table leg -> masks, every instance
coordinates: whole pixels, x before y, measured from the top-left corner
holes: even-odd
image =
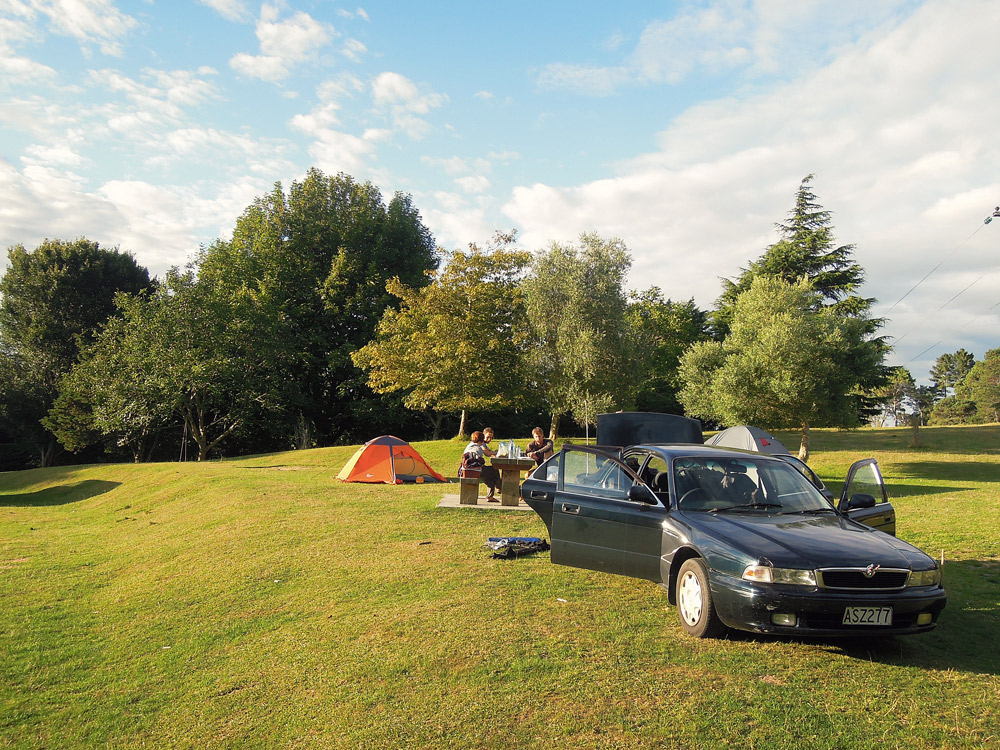
[[[520,477],[521,471],[517,468],[501,470],[501,502],[502,506],[515,506],[519,505],[520,493]]]

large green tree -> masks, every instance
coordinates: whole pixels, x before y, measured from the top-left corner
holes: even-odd
[[[3,358],[0,408],[8,431],[34,446],[41,464],[49,465],[55,457],[58,445],[54,435],[42,426],[41,421],[55,402],[61,379],[77,362],[81,348],[93,340],[101,326],[115,311],[115,298],[118,293],[134,294],[149,288],[151,284],[147,270],[137,264],[130,254],[100,247],[98,243],[83,239],[73,241],[47,240],[31,251],[19,244],[8,249],[9,266],[0,284],[0,343]]]
[[[940,355],[936,360],[930,371],[930,379],[943,397],[955,394],[956,387],[973,368],[976,362],[974,355],[962,348],[955,352]]]
[[[958,384],[956,388],[958,396],[975,404],[976,416],[977,421],[986,422],[1000,422],[1000,349],[993,349],[986,352],[982,361],[976,362],[969,372]]]
[[[809,429],[814,426],[856,427],[862,420],[862,404],[859,394],[863,387],[845,354],[870,348],[869,357],[873,364],[881,361],[879,347],[865,339],[865,326],[853,317],[846,318],[818,304],[820,296],[804,278],[792,284],[779,278],[763,276],[754,279],[749,289],[736,297],[732,329],[725,340],[696,343],[681,357],[680,376],[684,385],[678,396],[689,413],[729,425],[748,423],[768,429],[801,429],[800,457],[807,461],[809,450]]]
[[[370,433],[372,423],[386,421],[385,409],[395,400],[376,396],[366,384],[366,375],[354,365],[350,354],[370,342],[386,308],[397,306],[399,301],[385,286],[394,277],[407,287],[418,288],[429,282],[426,272],[438,267],[437,249],[410,197],[397,193],[386,205],[378,189],[369,182],[359,183],[344,173],[330,177],[313,168],[302,181],[293,182],[286,194],[279,183],[271,193],[257,199],[238,220],[232,239],[206,248],[198,259],[199,281],[233,298],[252,298],[259,311],[260,336],[270,342],[269,360],[282,387],[281,407],[267,427],[295,436],[295,445],[305,447],[319,441],[360,438]]]
[[[430,411],[437,439],[443,412],[461,412],[459,435],[464,435],[466,410],[488,410],[520,404],[524,399],[526,377],[523,353],[527,335],[523,295],[519,282],[531,256],[512,247],[513,235],[499,235],[487,250],[472,245],[468,252],[454,252],[444,268],[432,276],[432,284],[415,290],[392,278],[386,288],[401,300],[400,309],[388,308],[380,322],[375,339],[354,354],[354,362],[368,373],[368,384],[378,393],[405,391],[404,404],[410,408]]]
[[[741,273],[735,281],[723,279],[724,290],[718,301],[712,320],[717,336],[724,337],[733,325],[736,312],[735,301],[759,277],[776,278],[791,283],[806,278],[815,292],[814,309],[826,311],[837,317],[845,328],[851,328],[855,333],[849,338],[847,348],[841,352],[843,365],[851,370],[862,394],[873,394],[886,385],[889,369],[882,363],[890,348],[885,338],[876,334],[885,322],[870,315],[875,299],[860,297],[858,292],[865,279],[864,269],[854,260],[855,244],[839,245],[835,241],[831,213],[820,205],[810,185],[814,176],[810,174],[803,179],[795,196],[795,204],[785,222],[776,224],[780,240],[765,250],[764,254]],[[859,394],[857,401],[864,417],[873,418],[878,412],[877,397]]]
[[[713,321],[723,333],[731,326],[736,297],[748,290],[754,279],[760,276],[775,277],[790,282],[806,277],[819,297],[819,305],[833,307],[843,314],[867,314],[874,300],[859,297],[856,293],[864,282],[865,276],[864,270],[854,259],[855,244],[837,245],[834,239],[831,213],[819,204],[810,184],[814,177],[811,173],[803,179],[796,193],[794,206],[785,222],[775,224],[780,240],[767,248],[761,257],[742,270],[736,280],[723,279],[724,290],[718,302]]]
[[[881,407],[876,419],[878,426],[883,426],[891,419],[894,427],[906,423],[906,407],[916,385],[913,377],[909,370],[902,366],[891,368],[886,385],[871,394]]]
[[[62,395],[46,422],[71,449],[87,443],[94,430],[131,449],[137,461],[143,457],[149,438],[164,426],[180,422],[197,448],[197,460],[204,460],[232,434],[258,422],[277,407],[279,388],[264,349],[269,345],[258,333],[250,299],[237,300],[217,293],[216,289],[200,284],[192,271],[171,270],[153,295],[119,297],[121,319],[109,322],[79,364],[65,379]]]
[[[534,258],[531,273],[524,283],[528,315],[533,338],[527,357],[532,385],[543,397],[552,415],[550,437],[557,437],[560,416],[569,414],[580,424],[594,423],[597,413],[631,405],[638,389],[639,369],[635,360],[632,336],[626,315],[628,301],[624,286],[631,259],[627,246],[619,239],[604,239],[593,233],[582,234],[578,247],[555,244]]]
[[[680,357],[691,344],[709,339],[708,313],[698,308],[692,299],[685,302],[675,302],[665,299],[659,287],[652,287],[642,292],[633,294],[627,310],[627,317],[635,345],[635,357],[641,368],[641,388],[636,397],[636,409],[643,411],[683,414],[683,408],[676,396],[681,386],[678,372]]]

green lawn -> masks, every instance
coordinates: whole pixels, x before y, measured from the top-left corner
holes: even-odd
[[[333,479],[354,449],[332,448],[196,464],[78,466],[0,474],[0,747],[591,748],[988,748],[1000,745],[1000,426],[971,428],[923,428],[921,447],[913,450],[910,430],[814,431],[812,465],[835,490],[853,459],[875,454],[883,468],[897,512],[899,536],[944,559],[949,602],[935,633],[872,642],[784,640],[738,633],[725,640],[699,641],[684,636],[663,591],[650,583],[550,565],[547,554],[511,561],[491,560],[482,545],[489,535],[546,535],[534,513],[490,510],[437,510],[441,485],[385,486],[343,485]],[[441,473],[452,474],[463,443],[442,441],[415,445]]]

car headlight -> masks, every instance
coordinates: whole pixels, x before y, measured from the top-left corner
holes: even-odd
[[[941,572],[939,568],[929,569],[930,570],[911,571],[907,583],[907,587],[936,586],[940,584],[941,580]]]
[[[813,586],[817,585],[815,573],[811,570],[775,568],[770,566],[758,565],[751,565],[746,568],[742,575],[743,580],[754,581],[764,583],[774,583]]]

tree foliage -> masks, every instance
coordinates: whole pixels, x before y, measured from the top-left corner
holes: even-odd
[[[891,420],[894,427],[906,423],[908,399],[916,386],[913,376],[908,369],[902,366],[891,368],[886,385],[874,392],[873,397],[880,407],[880,412],[878,416],[878,425],[882,426]]]
[[[519,282],[531,256],[512,248],[513,236],[498,235],[492,247],[482,250],[473,244],[467,252],[454,252],[443,269],[432,275],[431,285],[416,289],[406,286],[397,277],[388,281],[387,290],[401,300],[399,309],[387,308],[374,340],[354,353],[354,363],[368,373],[368,385],[379,393],[405,391],[404,404],[410,408],[438,412],[494,409],[516,405],[524,400],[526,375],[523,364],[527,330],[523,323],[525,315],[523,295]]]
[[[930,379],[942,396],[954,395],[956,387],[969,373],[975,364],[975,356],[962,348],[955,352],[943,354],[938,357],[930,371]]]
[[[281,408],[274,418],[303,448],[319,440],[331,441],[367,434],[372,420],[386,416],[378,412],[393,401],[376,397],[368,387],[364,373],[354,365],[350,354],[370,342],[386,308],[398,305],[398,299],[386,289],[387,280],[397,278],[407,287],[418,288],[429,282],[424,272],[437,268],[438,259],[434,242],[408,195],[397,194],[385,205],[378,189],[369,182],[360,183],[341,173],[331,178],[314,169],[285,193],[279,183],[270,194],[258,198],[239,219],[231,241],[213,243],[198,259],[199,281],[234,299],[250,298],[259,310],[260,336],[270,341],[269,361],[275,369],[274,381],[282,383]]]
[[[80,349],[93,340],[102,324],[115,312],[115,298],[118,293],[135,294],[149,288],[151,284],[147,270],[137,264],[132,256],[85,239],[72,241],[46,240],[32,252],[17,244],[8,250],[9,266],[0,284],[0,339],[4,359],[1,410],[8,429],[36,447],[42,465],[48,465],[55,457],[56,439],[40,422],[55,402],[60,381],[78,360]]]
[[[579,247],[554,244],[534,258],[531,273],[524,283],[533,341],[528,350],[528,367],[533,386],[543,397],[552,415],[550,437],[557,436],[559,417],[569,414],[580,424],[593,423],[598,413],[630,405],[638,388],[638,368],[634,359],[631,334],[626,315],[628,301],[623,287],[632,260],[624,243],[616,239],[606,240],[593,233],[581,234]]]
[[[831,307],[845,315],[866,315],[874,301],[856,296],[856,292],[865,281],[864,269],[853,260],[854,244],[837,246],[833,234],[832,213],[819,205],[810,185],[814,175],[810,174],[803,179],[796,194],[795,203],[786,222],[775,224],[780,240],[767,248],[761,257],[742,270],[735,281],[723,279],[724,290],[718,301],[713,322],[722,335],[731,327],[736,298],[749,289],[755,277],[764,276],[795,282],[805,276],[818,296],[817,306]]]
[[[47,421],[70,449],[85,443],[93,429],[131,448],[137,461],[142,457],[148,439],[158,429],[178,420],[196,445],[198,461],[206,459],[229,435],[253,422],[277,404],[276,382],[260,349],[265,340],[258,337],[254,317],[246,305],[239,305],[210,287],[199,285],[194,273],[173,271],[151,296],[119,296],[121,319],[110,321],[75,370],[65,379],[63,393]]]
[[[956,386],[957,395],[975,404],[975,415],[977,420],[983,422],[1000,422],[1000,349],[993,349],[986,352],[982,361],[975,363],[968,373]]]
[[[776,277],[756,277],[748,290],[736,297],[732,329],[725,340],[695,343],[681,358],[680,376],[684,385],[678,396],[689,413],[729,425],[747,423],[768,429],[801,428],[800,457],[808,458],[809,426],[854,426],[860,423],[862,408],[859,393],[862,386],[848,355],[871,347],[870,360],[879,361],[878,347],[865,340],[863,321],[844,317],[818,304],[821,296],[804,278],[792,284]]]
[[[635,347],[635,357],[641,368],[640,381],[642,385],[636,397],[636,408],[641,411],[683,414],[683,409],[677,397],[681,384],[679,377],[679,361],[684,351],[692,344],[709,339],[708,313],[698,308],[692,299],[685,302],[675,302],[664,298],[660,288],[652,287],[642,292],[633,294],[627,310],[627,317]]]

